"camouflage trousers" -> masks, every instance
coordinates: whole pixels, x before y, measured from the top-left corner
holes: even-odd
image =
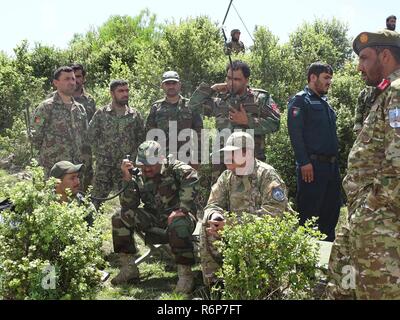
[[[219,252],[215,246],[215,243],[218,239],[216,237],[208,235],[206,231],[208,227],[207,221],[203,221],[200,237],[200,253],[201,265],[203,277],[203,281],[206,286],[210,288],[214,286],[219,280],[216,275],[216,272],[222,267],[223,261],[222,255]]]
[[[362,300],[373,299],[400,299],[400,208],[396,208],[388,201],[371,201],[372,198],[380,198],[375,191],[360,195],[356,205],[349,208],[349,225],[342,227],[333,246],[329,264],[327,294],[329,299],[358,299]]]
[[[109,196],[111,192],[116,189],[120,190],[122,187],[122,174],[121,169],[116,167],[117,166],[112,166],[106,165],[100,162],[96,162],[96,169],[94,174],[94,178],[92,194],[94,197],[101,198],[105,198]],[[98,209],[102,201],[95,201],[96,208]]]
[[[195,264],[195,260],[193,239],[192,235],[196,226],[196,220],[192,214],[188,214],[184,217],[175,218],[169,226],[166,221],[159,221],[160,216],[157,212],[153,212],[142,208],[131,210],[124,210],[117,213],[112,217],[112,229],[114,252],[119,253],[123,253],[136,254],[136,249],[133,236],[135,229],[145,233],[145,242],[151,244],[169,244],[174,255],[176,264],[187,265],[191,265]]]

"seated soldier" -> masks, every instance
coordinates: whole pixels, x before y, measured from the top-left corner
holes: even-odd
[[[60,202],[67,203],[73,201],[77,201],[80,205],[84,203],[84,194],[80,192],[81,185],[80,182],[80,175],[82,170],[84,166],[82,164],[74,165],[73,163],[66,161],[62,161],[55,164],[52,168],[50,172],[50,177],[58,179],[58,183],[56,185],[56,193],[60,195]],[[92,203],[87,203],[89,213],[86,218],[86,220],[90,227],[93,223],[93,214],[96,210]],[[70,194],[66,191],[69,190]]]
[[[194,248],[192,234],[196,225],[196,219],[194,215],[196,211],[195,200],[197,194],[198,176],[196,171],[188,165],[170,158],[166,159],[161,150],[160,144],[154,141],[148,141],[139,146],[136,165],[141,171],[133,177],[130,170],[134,168],[133,163],[125,159],[122,166],[124,186],[128,186],[121,196],[122,211],[112,217],[114,251],[119,254],[120,262],[122,266],[120,272],[112,281],[112,285],[118,285],[139,279],[139,270],[132,260],[136,251],[133,235],[135,228],[145,233],[145,242],[153,244],[169,244],[174,255],[177,266],[179,280],[175,291],[181,293],[189,293],[193,290],[194,282],[191,266],[195,263]]]
[[[235,132],[229,138],[225,147],[219,151],[225,152],[224,159],[227,170],[221,175],[213,187],[204,213],[203,224],[200,240],[200,253],[204,284],[210,288],[219,282],[214,273],[223,265],[222,256],[215,247],[214,242],[220,239],[220,232],[224,227],[226,222],[224,212],[232,212],[239,214],[246,212],[260,216],[268,214],[274,216],[282,215],[286,210],[291,210],[288,202],[286,186],[274,168],[267,164],[255,159],[254,154],[254,138],[246,132]]]

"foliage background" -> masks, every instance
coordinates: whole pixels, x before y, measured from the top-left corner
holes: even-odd
[[[109,103],[108,85],[111,79],[126,78],[131,82],[131,105],[138,108],[145,118],[152,103],[162,96],[159,83],[161,74],[170,68],[179,72],[182,78],[184,95],[189,97],[201,82],[214,83],[225,81],[225,65],[229,62],[223,51],[223,38],[217,24],[205,16],[170,22],[160,23],[155,15],[145,10],[136,16],[113,16],[101,26],[83,34],[76,34],[65,50],[36,43],[30,50],[27,40],[15,48],[13,57],[0,52],[0,159],[8,158],[12,153],[14,166],[23,168],[29,161],[29,147],[25,138],[24,117],[25,106],[29,105],[31,113],[41,100],[52,90],[51,81],[52,72],[59,66],[76,62],[84,64],[88,72],[86,88],[96,99],[98,107]],[[348,152],[355,138],[352,131],[354,112],[357,96],[363,85],[356,69],[355,59],[352,53],[347,25],[338,20],[317,20],[312,23],[303,23],[291,34],[287,43],[283,43],[263,25],[254,31],[255,44],[246,53],[237,57],[249,63],[252,69],[251,86],[268,90],[279,105],[283,114],[281,130],[268,138],[267,158],[269,163],[277,168],[289,187],[291,198],[296,194],[295,163],[287,132],[286,117],[287,100],[306,86],[306,70],[309,64],[318,60],[328,62],[335,68],[335,77],[329,98],[338,115],[338,130],[340,142],[340,171],[345,174]]]

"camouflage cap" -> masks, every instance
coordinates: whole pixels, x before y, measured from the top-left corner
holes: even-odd
[[[353,43],[353,50],[358,56],[362,50],[368,47],[381,46],[387,46],[400,47],[400,34],[396,32],[384,29],[386,30],[379,31],[375,33],[368,32],[364,32],[358,35],[355,39]]]
[[[162,148],[160,144],[158,142],[154,141],[146,141],[139,146],[136,161],[136,165],[154,165],[160,163],[161,163],[164,158],[164,153],[162,152]]]
[[[169,71],[164,73],[162,79],[162,83],[168,82],[169,81],[180,82],[180,77],[178,73],[174,71]]]
[[[249,133],[243,132],[234,132],[228,139],[225,147],[220,150],[221,151],[235,151],[240,150],[244,148],[246,149],[250,149],[254,150],[255,148],[255,144],[254,139]]]
[[[83,166],[83,164],[81,164],[75,165],[70,162],[66,161],[63,161],[56,163],[52,168],[50,172],[50,176],[58,179],[62,179],[66,174],[71,174],[80,172]]]

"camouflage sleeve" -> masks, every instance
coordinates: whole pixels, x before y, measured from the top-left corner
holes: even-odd
[[[145,125],[143,118],[140,112],[137,112],[137,121],[136,140],[136,151],[142,143],[146,140],[146,136]],[[135,157],[137,152],[135,152]]]
[[[198,190],[198,183],[199,181],[197,171],[188,165],[183,163],[175,164],[173,169],[176,179],[180,182],[179,190],[179,194],[180,208],[189,212],[195,213],[196,209],[195,200],[197,198]]]
[[[156,110],[157,110],[155,105],[153,105],[148,116],[146,120],[145,127],[146,133],[148,133],[151,129],[155,129],[157,128],[156,117]]]
[[[249,122],[248,127],[254,130],[255,135],[263,135],[272,133],[278,131],[280,127],[280,114],[279,109],[273,99],[269,96],[261,93],[258,97],[257,102],[260,108],[259,117],[249,117]]]
[[[32,125],[32,142],[35,147],[35,148],[40,149],[43,143],[45,134],[46,127],[48,123],[50,120],[50,109],[45,105],[47,104],[41,103],[36,109],[34,115],[34,119]]]
[[[124,191],[120,196],[120,203],[123,211],[125,210],[134,209],[138,208],[140,204],[140,195],[136,187],[136,184],[134,180],[133,180],[129,182],[123,181],[122,187],[126,189]]]
[[[193,94],[189,101],[188,106],[193,112],[203,115],[208,116],[213,116],[213,112],[215,108],[216,104],[213,96],[215,93],[208,84],[202,83],[196,90]]]
[[[260,210],[256,212],[257,215],[261,215],[268,214],[272,216],[279,216],[283,214],[288,207],[288,196],[287,189],[283,181],[274,169],[269,171],[264,171],[264,172],[261,178],[262,180],[261,185],[262,201],[262,205]]]
[[[393,168],[396,173],[396,180],[400,175],[400,80],[393,84],[396,89],[390,100],[388,107],[386,108],[385,117],[385,150],[385,156],[387,161],[391,164]],[[392,191],[395,195],[397,192],[397,197],[396,201],[400,204],[400,197],[398,197],[398,191]],[[398,183],[395,189],[400,190],[400,184]]]
[[[87,135],[88,144],[92,146],[95,150],[97,147],[97,145],[99,141],[102,134],[101,123],[101,118],[102,114],[100,109],[94,115],[89,124]]]
[[[204,128],[203,124],[203,120],[201,116],[197,112],[193,112],[192,125],[192,129],[196,132],[197,136],[198,145],[197,146],[197,150],[193,151],[196,153],[197,153],[197,158],[199,164],[201,161],[202,141],[201,142],[202,133],[202,129]]]
[[[225,171],[218,179],[212,188],[209,199],[207,205],[204,210],[204,221],[208,221],[214,213],[218,213],[222,215],[224,214],[224,212],[229,210],[228,198],[229,192],[228,193],[229,177],[229,171]]]

